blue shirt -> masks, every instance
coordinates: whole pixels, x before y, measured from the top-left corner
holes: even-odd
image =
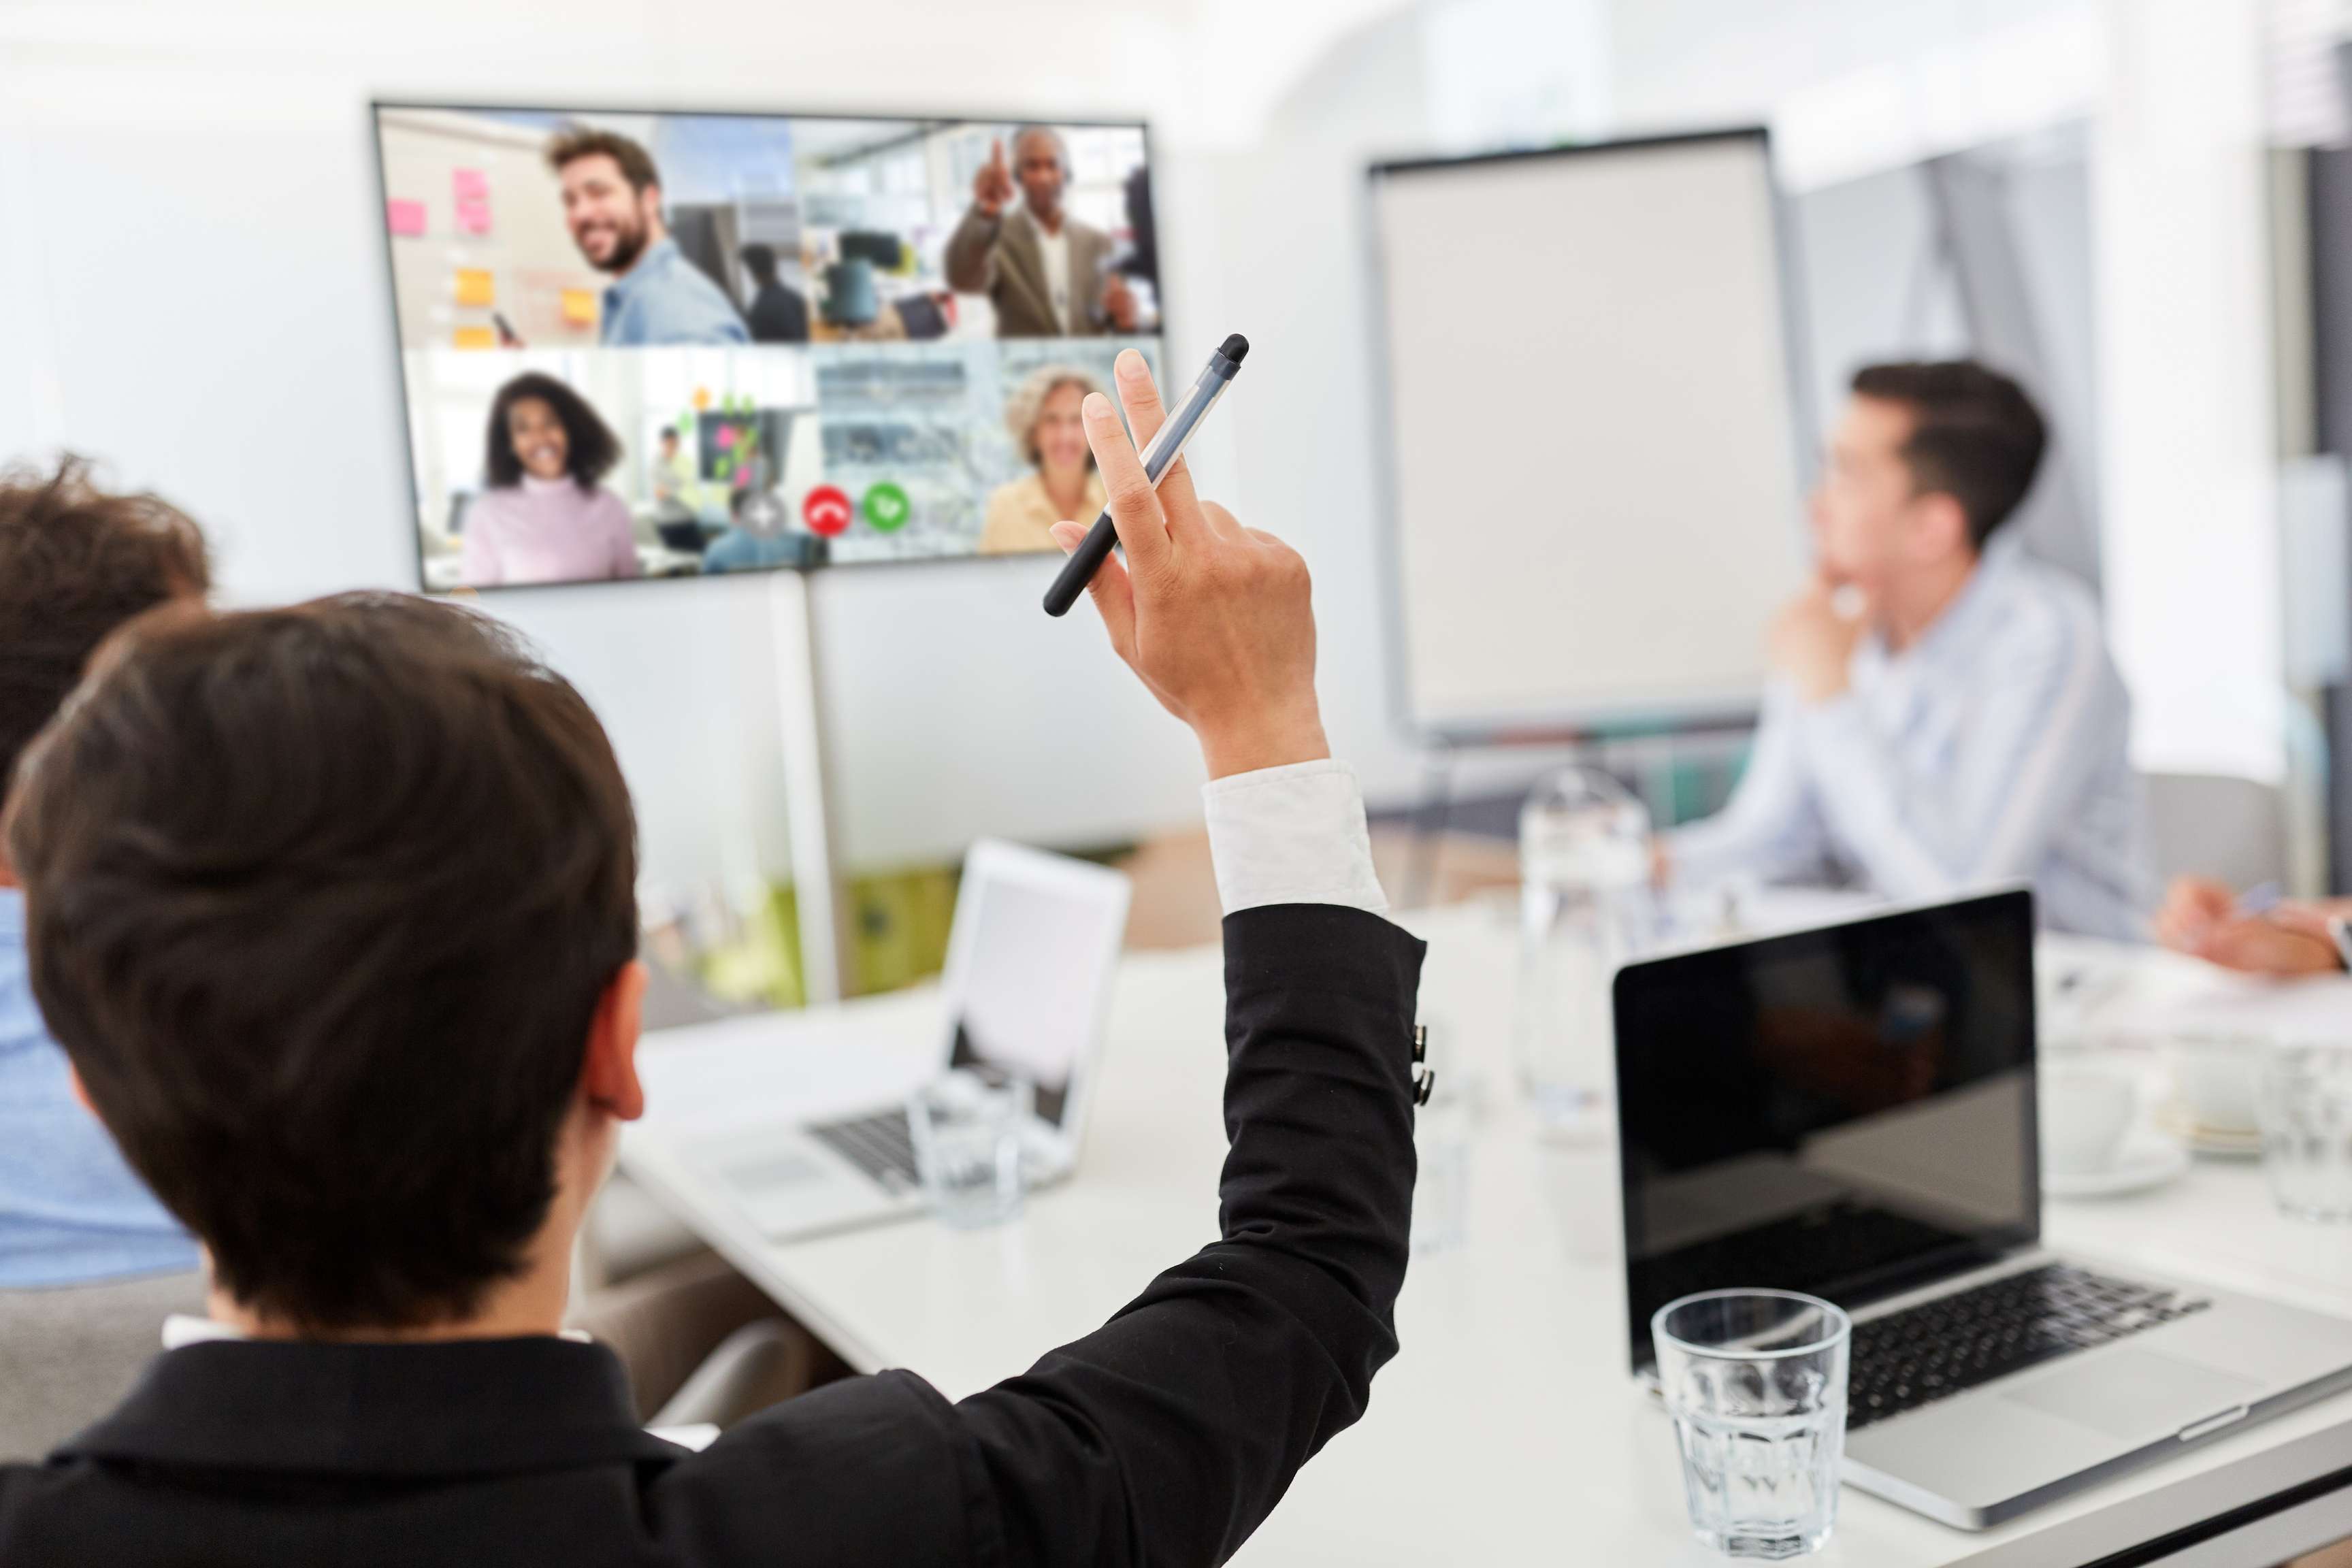
[[[2136,775],[2128,759],[2129,699],[2104,643],[2097,607],[2081,584],[2025,554],[2014,540],[1994,540],[1958,596],[1916,642],[1896,654],[1874,633],[1859,644],[1849,668],[1850,689],[1826,703],[1807,703],[1783,680],[1767,689],[1759,731],[1747,772],[1725,813],[1668,837],[1676,882],[1694,887],[1742,872],[1766,881],[1815,880],[1825,867],[1885,897],[1906,901],[1943,899],[1992,882],[2031,879],[2041,921],[2053,931],[2139,940],[2153,900]]]
[[[685,258],[674,240],[667,236],[646,249],[627,272],[605,288],[599,341],[605,346],[749,343],[750,334],[742,317],[718,285]]]
[[[198,1249],[130,1170],[104,1127],[73,1097],[65,1053],[47,1034],[29,984],[23,896],[14,888],[0,888],[0,1288],[73,1284],[131,1275],[194,1269]]]
[[[707,547],[702,559],[702,571],[709,574],[796,565],[803,555],[804,541],[781,531],[761,536],[732,526]]]

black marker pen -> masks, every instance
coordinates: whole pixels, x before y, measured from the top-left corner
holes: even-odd
[[[1234,333],[1213,353],[1203,372],[1139,455],[1149,480],[1156,488],[1206,415],[1235,375],[1249,348],[1244,337]],[[1107,507],[1069,558],[1045,594],[1043,603],[1046,614],[1058,617],[1067,613],[1117,543],[1116,527]]]

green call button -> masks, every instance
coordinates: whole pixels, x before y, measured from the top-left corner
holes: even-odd
[[[911,504],[906,491],[897,484],[885,481],[874,484],[865,493],[861,503],[865,518],[872,528],[880,532],[893,532],[904,526],[911,516]]]

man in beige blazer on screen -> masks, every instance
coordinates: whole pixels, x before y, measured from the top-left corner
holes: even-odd
[[[949,283],[960,292],[987,294],[994,308],[998,338],[1096,336],[1137,331],[1138,303],[1124,279],[1109,270],[1111,237],[1066,216],[1062,204],[1071,171],[1068,150],[1059,132],[1034,125],[1015,132],[1010,165],[1001,140],[975,177],[973,203],[951,237],[945,256]],[[1013,206],[1016,181],[1022,203]]]

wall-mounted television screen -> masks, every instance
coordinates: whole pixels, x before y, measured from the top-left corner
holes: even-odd
[[[1161,370],[1158,250],[1144,125],[379,104],[373,106],[423,586],[436,592],[1054,550],[1046,527],[1062,517],[1089,521],[1103,503],[1076,413],[1087,390],[1108,390],[1112,359],[1131,345]]]

